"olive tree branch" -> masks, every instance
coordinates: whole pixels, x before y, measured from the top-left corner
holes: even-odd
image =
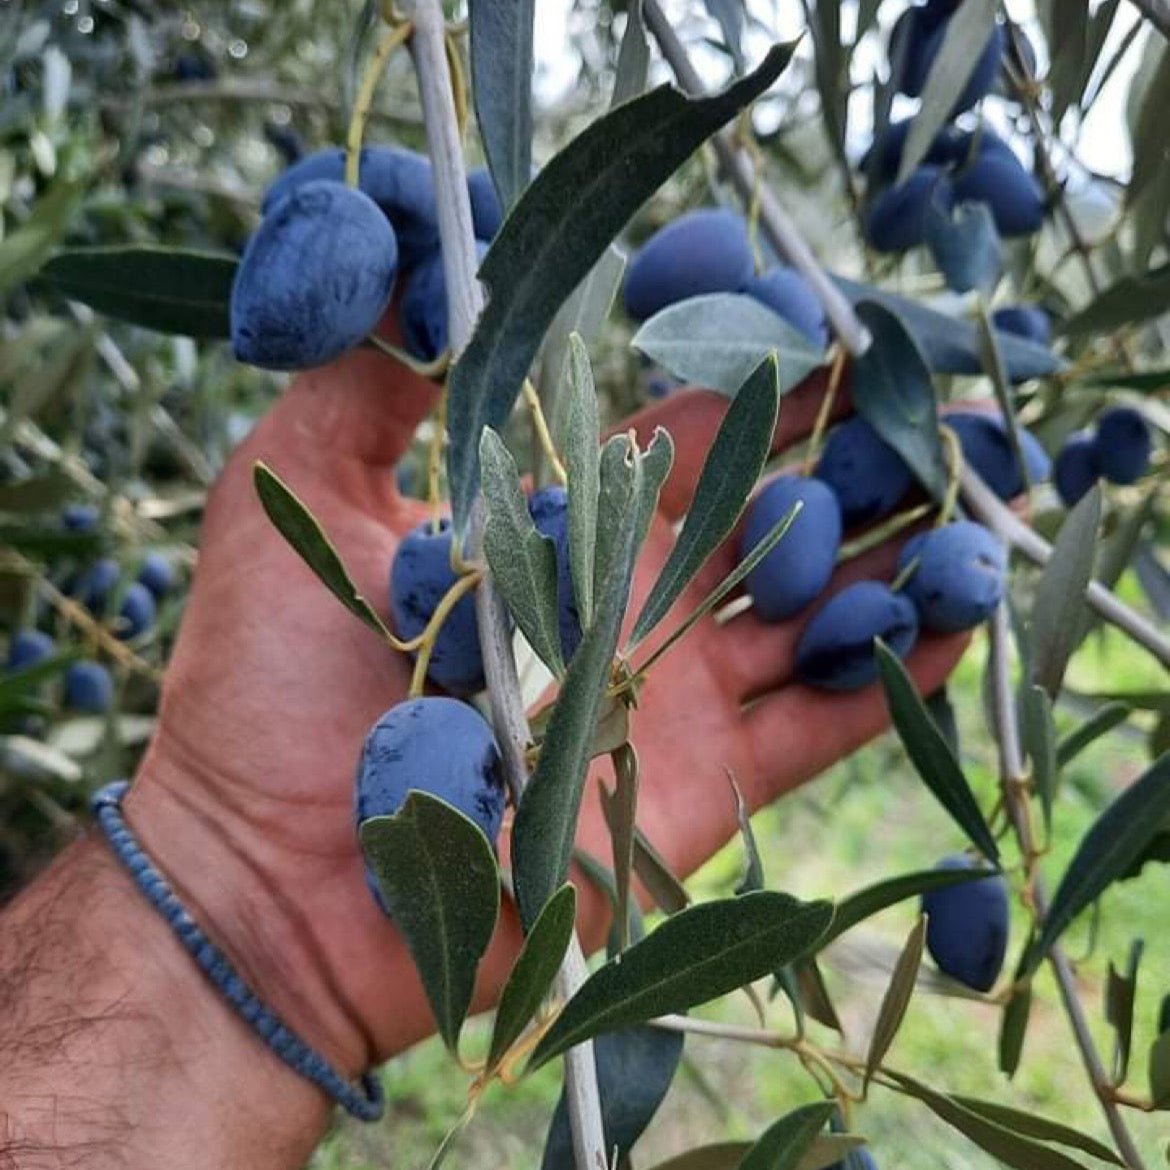
[[[445,48],[445,22],[439,0],[416,0],[412,13],[414,33],[410,43],[416,69],[429,150],[434,168],[437,207],[448,301],[449,333],[452,352],[456,357],[468,341],[484,300],[476,274],[478,264],[458,125]],[[500,746],[508,784],[514,800],[522,793],[528,776],[524,751],[531,737],[518,680],[503,602],[487,570],[476,593],[476,609],[493,722]],[[565,1079],[575,1160],[579,1170],[603,1170],[608,1164],[592,1042],[569,1049],[565,1056]],[[575,932],[556,980],[557,993],[567,1001],[584,981],[587,967]],[[482,507],[479,503],[473,528],[472,556],[482,559]]]
[[[1134,7],[1138,9],[1149,23],[1166,39],[1170,41],[1170,2],[1166,0],[1130,0]]]
[[[757,182],[756,167],[749,153],[738,145],[733,133],[725,129],[715,134],[712,143],[721,166],[746,204],[758,197],[760,221],[769,241],[779,254],[801,273],[822,305],[836,335],[845,349],[855,357],[868,349],[871,337],[854,312],[848,300],[831,281],[766,182]],[[705,87],[682,42],[656,0],[644,0],[643,11],[645,20],[666,60],[683,90],[693,95],[701,95]]]
[[[1047,564],[1052,554],[1051,546],[997,497],[966,463],[960,473],[961,490],[964,502],[974,517],[1001,537],[1006,543],[1036,565],[1042,567]],[[1131,640],[1145,648],[1165,666],[1170,669],[1170,639],[1149,620],[1128,606],[1100,582],[1090,581],[1085,594],[1086,602],[1106,621],[1125,633]]]
[[[1009,619],[1006,606],[1002,603],[993,615],[989,629],[991,644],[992,700],[1004,804],[1027,866],[1033,912],[1038,923],[1043,921],[1048,911],[1048,899],[1042,878],[1033,869],[1036,847],[1026,796],[1026,774],[1021,747],[1015,692],[1010,672],[1009,647]],[[1095,1044],[1077,992],[1076,977],[1066,953],[1059,942],[1052,946],[1048,957],[1079,1052],[1119,1152],[1129,1170],[1145,1170],[1145,1164],[1121,1115],[1113,1094],[1113,1088]]]

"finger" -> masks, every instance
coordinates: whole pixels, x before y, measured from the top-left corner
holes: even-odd
[[[267,451],[278,451],[302,464],[336,463],[339,459],[351,459],[370,466],[391,467],[404,455],[420,422],[437,406],[439,385],[418,375],[393,358],[370,347],[362,347],[323,367],[296,374],[280,401],[258,427],[250,442],[252,458],[264,458]],[[396,302],[379,328],[379,335],[400,346]]]
[[[654,403],[625,421],[615,431],[634,429],[643,448],[649,442],[657,426],[669,430],[675,445],[675,458],[671,473],[663,487],[660,499],[660,509],[672,521],[680,519],[689,506],[711,444],[729,406],[729,400],[714,391],[692,389],[677,392],[661,402]],[[828,381],[828,368],[823,366],[783,397],[771,447],[772,452],[782,451],[812,432]],[[849,411],[847,368],[834,405],[833,418]]]
[[[889,717],[880,683],[875,683],[854,692],[828,692],[793,684],[759,701],[743,715],[753,769],[740,780],[748,805],[754,810],[854,752],[889,727]],[[907,660],[907,667],[921,695],[930,695],[943,684],[969,644],[970,634],[925,638]]]

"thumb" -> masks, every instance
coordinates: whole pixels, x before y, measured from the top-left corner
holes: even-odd
[[[306,463],[349,458],[372,466],[393,466],[407,450],[418,424],[437,406],[441,386],[419,375],[394,358],[366,345],[326,366],[296,374],[280,400],[257,430],[255,447]],[[401,345],[396,298],[379,329],[379,335],[393,344]]]

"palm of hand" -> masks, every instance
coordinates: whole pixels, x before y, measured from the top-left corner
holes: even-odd
[[[434,389],[374,354],[360,353],[324,371],[301,377],[235,456],[213,493],[206,515],[196,584],[168,675],[158,734],[144,772],[180,800],[227,821],[222,831],[246,848],[250,862],[273,888],[292,891],[297,910],[348,1006],[380,1053],[416,1036],[385,1024],[395,990],[377,975],[401,957],[402,943],[365,893],[352,819],[354,765],[364,735],[380,714],[407,694],[411,662],[392,651],[332,598],[266,519],[252,486],[251,465],[261,459],[286,479],[321,521],[362,593],[384,614],[388,572],[399,539],[426,516],[426,506],[398,495],[392,469],[434,399]],[[866,693],[834,699],[833,719],[825,721],[826,697],[788,684],[795,626],[764,627],[746,614],[723,627],[704,620],[647,680],[634,724],[644,774],[638,820],[677,870],[688,873],[734,832],[735,815],[723,768],[733,770],[753,808],[797,785],[880,730],[884,720],[880,697]],[[641,431],[658,421],[674,433],[679,456],[637,570],[630,612],[636,615],[673,543],[671,524],[684,508],[722,407],[709,396],[684,397],[646,414]],[[669,630],[734,563],[734,551],[725,547],[689,587],[661,629]],[[511,919],[485,965],[480,1000],[489,1001],[502,978],[517,933]],[[608,839],[591,783],[582,819],[581,841],[596,856],[608,858]],[[929,648],[916,666],[936,686],[957,656],[954,641]],[[817,395],[812,387],[781,430],[804,430]],[[585,930],[586,944],[599,941],[602,913]],[[889,553],[871,558],[870,572],[888,565]]]

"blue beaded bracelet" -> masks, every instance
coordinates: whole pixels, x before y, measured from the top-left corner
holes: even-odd
[[[140,890],[161,915],[211,983],[217,987],[237,1013],[287,1066],[319,1087],[356,1118],[366,1121],[378,1120],[383,1114],[384,1100],[381,1084],[373,1074],[363,1075],[358,1089],[288,1028],[271,1009],[264,1004],[235,971],[225,955],[204,934],[161,873],[153,865],[126,824],[122,811],[122,800],[130,785],[124,780],[103,786],[92,798],[92,810],[113,851]]]

